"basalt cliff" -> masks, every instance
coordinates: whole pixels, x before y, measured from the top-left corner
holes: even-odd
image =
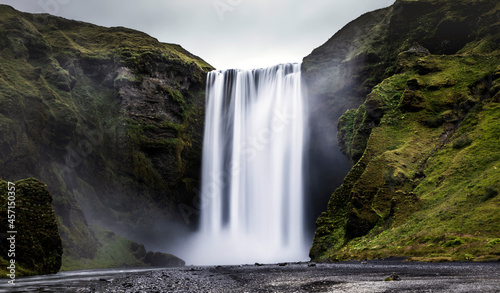
[[[348,24],[328,41],[304,59],[303,74],[312,101],[314,117],[329,117],[326,121],[317,120],[314,125],[319,138],[328,134],[338,137],[338,146],[330,152],[341,152],[347,156],[352,167],[340,186],[332,194],[327,208],[316,221],[317,229],[309,256],[316,261],[332,261],[352,259],[369,259],[399,256],[420,260],[487,260],[500,258],[500,199],[498,195],[500,188],[500,47],[500,2],[487,0],[469,1],[398,0],[390,7],[368,13]]]
[[[153,254],[147,256],[144,247],[123,237],[140,242],[147,239],[151,248],[157,244],[168,248],[170,227],[175,224],[188,227],[195,219],[185,219],[179,206],[191,207],[198,188],[204,113],[204,96],[206,72],[214,69],[201,59],[191,54],[178,45],[162,43],[143,33],[121,27],[107,28],[44,14],[30,14],[19,12],[8,6],[0,5],[0,176],[3,180],[12,181],[33,177],[44,182],[51,194],[64,253],[62,259],[63,268],[67,269],[144,264],[144,258],[149,257],[149,264],[156,261]]]

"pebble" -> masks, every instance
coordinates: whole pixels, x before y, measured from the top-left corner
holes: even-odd
[[[500,276],[496,272],[500,270],[500,265],[491,263],[474,267],[463,265],[465,269],[459,269],[462,265],[424,264],[416,264],[399,262],[389,263],[370,261],[370,266],[354,263],[322,264],[316,267],[314,263],[281,263],[273,265],[228,266],[185,268],[173,268],[135,273],[109,278],[96,278],[93,283],[77,290],[82,293],[100,293],[121,292],[125,293],[148,292],[168,293],[173,292],[186,293],[197,292],[221,293],[262,292],[399,292],[411,288],[416,290],[411,292],[493,292],[500,293]],[[404,282],[383,282],[384,276],[393,281],[401,281],[400,273],[404,273]],[[438,274],[445,275],[446,277],[435,276]],[[399,273],[394,272],[395,267]]]

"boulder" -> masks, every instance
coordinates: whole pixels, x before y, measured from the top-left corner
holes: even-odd
[[[55,214],[51,204],[52,197],[45,184],[36,179],[31,178],[17,181],[13,184],[0,180],[0,214],[2,233],[8,237],[15,236],[15,241],[7,247],[7,242],[4,238],[0,243],[0,256],[5,260],[9,261],[14,260],[16,265],[16,276],[27,275],[57,273],[61,267],[62,245]],[[15,218],[8,217],[15,214]],[[13,219],[11,222],[6,219]],[[11,206],[16,208],[7,208]]]

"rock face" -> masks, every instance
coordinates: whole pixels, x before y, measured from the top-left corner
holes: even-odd
[[[321,47],[304,59],[303,73],[312,100],[318,105],[314,117],[330,117],[330,123],[315,123],[319,133],[331,132],[337,118],[339,149],[348,157],[352,167],[342,184],[332,195],[327,210],[317,219],[317,229],[309,256],[316,261],[329,261],[354,258],[376,258],[392,256],[407,256],[423,259],[429,256],[453,259],[498,259],[499,245],[486,245],[500,237],[499,199],[497,195],[500,187],[498,136],[498,123],[493,123],[500,114],[499,97],[499,8],[497,1],[460,1],[398,0],[393,6],[363,15],[346,26]]]
[[[5,270],[11,259],[15,260],[16,270],[16,276],[39,274],[48,274],[58,272],[61,266],[61,260],[63,251],[55,214],[51,204],[52,197],[45,184],[35,179],[26,179],[14,182],[9,185],[7,181],[0,180],[0,215],[2,231],[2,235],[8,235],[0,243],[0,255],[2,262],[2,275],[6,276]],[[10,247],[10,242],[6,238],[14,235],[14,248]],[[13,206],[13,213],[8,213],[8,206]],[[6,231],[16,231],[16,234],[7,234]],[[8,195],[8,190],[14,193]],[[15,218],[8,217],[15,214]],[[10,223],[8,219],[14,219]],[[9,200],[9,195],[13,196]],[[14,201],[14,205],[9,204]]]
[[[132,239],[155,239],[155,235],[168,235],[169,222],[185,223],[178,209],[179,204],[192,205],[199,181],[204,110],[205,75],[212,67],[178,45],[161,43],[146,34],[121,27],[106,28],[43,14],[33,15],[19,12],[8,6],[0,5],[0,135],[1,163],[0,177],[13,180],[34,176],[46,183],[51,193],[65,252],[64,257],[74,263],[80,260],[93,260],[103,246],[89,228],[89,224],[94,224],[119,233]]]
[[[173,255],[159,252],[148,252],[145,256],[143,261],[147,264],[149,264],[154,267],[177,267],[184,266],[185,262],[181,259]]]

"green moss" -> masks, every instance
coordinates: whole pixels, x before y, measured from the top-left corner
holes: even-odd
[[[126,71],[119,74],[118,74],[114,81],[115,88],[121,84],[126,83],[140,83],[141,81],[139,77]]]
[[[145,246],[125,238],[111,231],[103,229],[102,227],[96,225],[91,227],[97,240],[100,244],[96,256],[90,259],[76,259],[72,256],[64,256],[64,264],[61,270],[64,271],[81,269],[83,262],[85,269],[136,267],[144,267],[159,266],[163,267],[174,266],[184,266],[184,261],[172,255],[159,252],[146,251]]]
[[[195,194],[191,189],[186,192],[185,184],[193,187],[199,178],[199,156],[202,130],[204,98],[203,94],[206,72],[213,69],[210,65],[176,45],[161,43],[146,34],[125,28],[106,28],[52,16],[25,14],[0,4],[0,12],[3,16],[0,21],[0,131],[1,164],[5,166],[0,175],[6,178],[24,178],[26,174],[37,176],[47,183],[54,196],[54,205],[65,254],[64,260],[71,263],[71,268],[85,268],[85,263],[97,257],[98,243],[87,225],[95,221],[110,222],[134,232],[143,229],[159,219],[173,219],[178,211],[175,203],[191,201]],[[137,93],[141,97],[156,96],[150,103],[165,103],[157,115],[148,107],[138,106]],[[136,212],[138,201],[144,211],[160,211],[155,214],[146,212],[140,218]]]
[[[90,259],[76,259],[72,256],[65,256],[61,270],[65,271],[70,270],[80,269],[83,263],[85,263],[85,268],[88,269],[122,267],[138,267],[147,265],[136,256],[137,252],[137,244],[132,241],[118,235],[113,232],[105,230],[97,226],[93,226],[92,229],[96,238],[100,244],[99,248],[95,257]]]
[[[461,245],[465,243],[465,241],[463,239],[457,238],[456,239],[450,240],[444,243],[442,246],[446,248],[447,247],[456,247]]]
[[[183,132],[186,130],[186,125],[182,124],[175,123],[175,122],[168,121],[164,121],[159,125],[162,127],[172,129],[182,133]]]
[[[14,259],[16,263],[16,276],[56,273],[60,269],[61,265],[62,246],[54,211],[51,205],[52,197],[48,190],[46,185],[35,179],[31,178],[17,181],[13,184],[9,184],[5,181],[0,180],[0,213],[2,220],[2,231],[19,231],[15,235],[15,249],[13,257],[8,250],[8,246],[1,246],[0,255],[3,263],[7,260]],[[2,277],[6,277],[6,266],[1,267]],[[12,205],[13,209],[6,209]],[[7,221],[7,219],[12,219],[12,221]]]
[[[104,29],[98,26],[86,23],[78,22],[74,22],[60,18],[53,18],[59,30],[43,25],[47,22],[34,22],[37,29],[41,32],[56,51],[68,52],[79,51],[95,58],[108,59],[114,53],[129,58],[130,61],[136,60],[135,64],[140,65],[146,63],[149,52],[160,51],[167,60],[173,61],[178,60],[183,63],[195,65],[204,71],[213,69],[212,67],[198,57],[191,54],[178,45],[160,43],[155,39],[144,33],[130,29],[119,27]],[[77,31],[74,27],[78,27]]]
[[[366,147],[367,137],[371,131],[365,128],[366,108],[363,106],[356,110],[349,110],[341,116],[338,122],[338,140],[343,143],[342,149],[343,153],[349,157],[352,163],[357,162],[362,155]]]
[[[464,53],[483,54],[491,52],[498,50],[498,46],[499,38],[498,36],[488,35],[487,36],[481,39],[468,43],[463,49],[458,52],[460,53]]]
[[[495,198],[499,193],[495,187],[494,187],[489,186],[485,188],[485,193],[483,198],[483,202],[484,201]]]
[[[493,247],[499,244],[500,244],[500,238],[495,238],[497,239],[494,239],[490,241],[485,245],[488,247]]]
[[[472,140],[469,138],[468,134],[463,134],[463,135],[457,138],[453,143],[452,147],[455,149],[461,149],[472,144]]]
[[[374,119],[377,124],[369,132],[363,154],[340,188],[335,191],[330,201],[328,211],[317,220],[318,227],[311,251],[312,260],[337,260],[375,258],[394,256],[407,256],[417,260],[482,260],[499,258],[497,246],[485,246],[492,237],[498,237],[500,219],[497,212],[499,203],[497,194],[500,179],[498,150],[499,132],[498,125],[499,106],[481,84],[495,82],[487,78],[495,69],[499,55],[489,55],[447,56],[430,56],[419,57],[410,62],[404,72],[386,79],[369,94],[364,107],[347,112],[339,122],[340,130],[350,149],[357,129],[362,129]],[[418,70],[425,60],[427,67],[439,67],[439,70],[422,73]],[[409,90],[418,94],[419,99],[405,99]],[[361,119],[359,113],[364,110],[366,106],[366,117]],[[355,167],[361,164],[365,167],[361,169]]]
[[[161,184],[161,178],[160,176],[153,167],[151,160],[142,152],[133,152],[131,155],[133,166],[133,173],[135,177],[146,184],[149,184],[154,186],[158,186],[158,184]]]

